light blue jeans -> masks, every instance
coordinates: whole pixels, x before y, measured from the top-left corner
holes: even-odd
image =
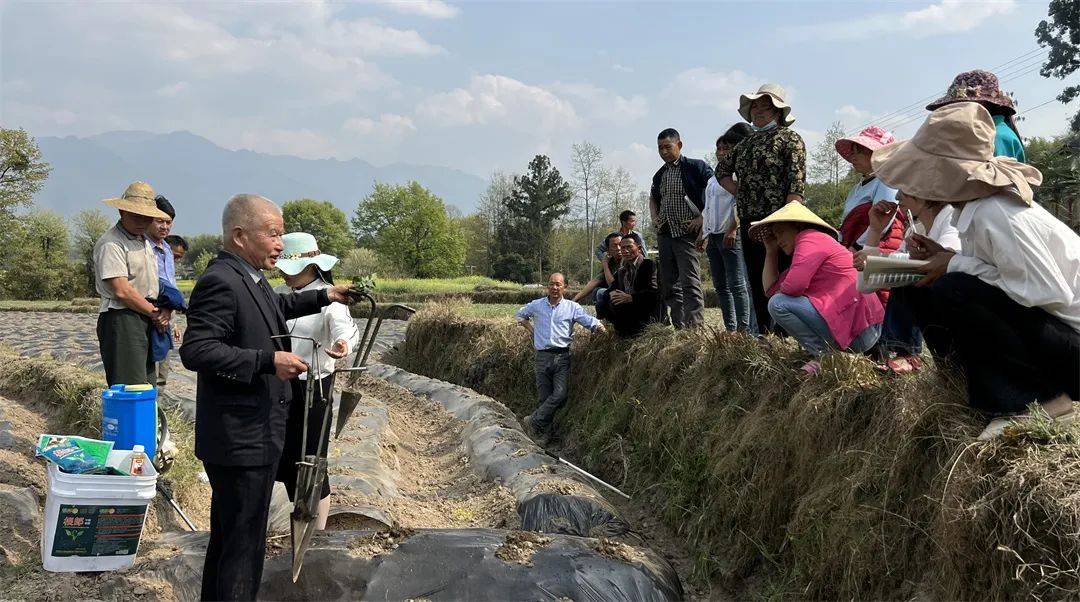
[[[820,355],[829,349],[837,349],[838,345],[831,333],[825,320],[813,306],[808,298],[803,296],[798,297],[777,293],[768,301],[768,310],[774,321],[779,325],[791,336],[796,339],[805,350],[815,357]],[[867,327],[854,339],[846,350],[855,353],[863,353],[872,347],[880,337],[881,325],[875,324]]]
[[[713,285],[717,295],[718,303],[721,308],[726,330],[745,332],[750,329],[750,303],[741,244],[738,236],[733,247],[727,248],[723,246],[723,233],[708,235],[706,248]]]

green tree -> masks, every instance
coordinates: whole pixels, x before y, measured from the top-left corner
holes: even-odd
[[[83,293],[92,296],[97,296],[96,289],[96,281],[93,262],[93,250],[97,241],[108,229],[111,225],[111,220],[99,209],[85,209],[76,214],[72,220],[74,254],[80,258],[79,270],[82,276]]]
[[[0,128],[0,211],[10,215],[12,210],[17,207],[30,205],[33,197],[43,186],[51,169],[48,163],[44,162],[36,142],[25,130]]]
[[[1027,156],[1030,164],[1038,168],[1043,175],[1043,184],[1035,189],[1035,199],[1048,210],[1076,231],[1080,233],[1080,132],[1072,132],[1068,134],[1054,139],[1034,138],[1027,142]]]
[[[307,232],[315,237],[322,252],[341,257],[352,247],[352,241],[350,236],[347,217],[345,213],[328,201],[318,201],[306,198],[286,202],[282,208],[286,232]]]
[[[192,266],[193,272],[196,278],[200,277],[207,267],[210,261],[214,259],[216,253],[207,250],[203,250],[196,255],[192,261]],[[189,255],[193,254],[189,249]]]
[[[1080,3],[1075,0],[1050,0],[1048,11],[1049,20],[1042,20],[1037,27],[1035,34],[1040,47],[1049,47],[1050,51],[1040,71],[1042,77],[1064,79],[1080,69]],[[1070,85],[1065,88],[1056,99],[1067,104],[1080,95],[1080,85]],[[1080,111],[1071,120],[1070,127],[1073,132],[1080,132]]]
[[[183,260],[195,273],[196,277],[201,274],[201,270],[195,269],[197,264],[197,259],[206,252],[209,257],[208,261],[216,256],[222,249],[222,239],[221,235],[209,234],[199,234],[186,238],[189,248]]]
[[[448,215],[447,208],[441,198],[414,181],[405,186],[377,183],[373,191],[360,202],[351,221],[354,236],[359,244],[376,250],[379,255],[396,263],[412,277],[446,277],[460,274],[465,256],[465,238],[459,226]]]
[[[507,218],[496,235],[496,243],[502,251],[492,270],[498,278],[512,271],[520,271],[513,254],[523,258],[534,267],[533,277],[535,282],[542,280],[545,273],[553,263],[551,249],[552,231],[556,221],[568,213],[574,193],[547,156],[537,155],[529,164],[527,173],[515,179],[515,188],[506,200]],[[514,270],[509,269],[511,263]]]
[[[0,287],[6,297],[31,300],[68,298],[80,280],[73,277],[73,266],[69,258],[70,250],[69,232],[63,218],[54,211],[32,211],[15,222],[22,244],[13,249],[13,253],[0,279]]]
[[[490,253],[493,237],[490,230],[490,226],[486,216],[480,212],[463,217],[455,219],[464,236],[466,249],[464,263],[467,273],[472,274],[489,275],[491,270]]]

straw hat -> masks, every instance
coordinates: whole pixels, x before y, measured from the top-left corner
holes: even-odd
[[[893,134],[876,125],[872,125],[863,129],[856,135],[839,139],[835,143],[835,147],[837,151],[846,161],[851,162],[852,150],[854,145],[856,144],[865,148],[872,152],[886,145],[893,143],[896,139]]]
[[[338,261],[337,257],[322,253],[318,248],[315,237],[310,234],[302,232],[288,233],[282,237],[283,249],[279,255],[275,266],[288,276],[295,276],[304,270],[307,265],[314,264],[324,271],[330,271]]]
[[[768,96],[771,100],[773,105],[781,111],[780,123],[785,126],[790,126],[796,119],[790,116],[791,108],[785,101],[786,96],[786,92],[784,88],[777,84],[768,83],[761,86],[756,93],[740,95],[740,101],[739,114],[748,122],[752,122],[750,111],[751,104],[756,100],[764,96]]]
[[[761,240],[766,230],[768,225],[783,222],[792,222],[806,224],[825,232],[836,238],[838,234],[837,230],[822,219],[802,203],[798,201],[792,201],[760,221],[752,222],[749,231],[749,235],[756,240]]]
[[[1000,89],[998,77],[989,71],[981,70],[973,70],[957,75],[944,96],[927,105],[927,110],[933,111],[946,105],[961,102],[984,102],[1000,107],[1010,114],[1015,114],[1015,103],[1007,94]]]
[[[920,199],[954,203],[984,198],[1015,186],[1015,195],[1029,206],[1033,199],[1032,187],[1042,183],[1042,174],[1034,167],[1021,163],[1010,157],[994,156],[995,125],[987,109],[978,103],[964,102],[945,106],[932,112],[911,140],[894,143],[877,150],[871,158],[874,171],[878,178],[887,185]]]
[[[148,183],[137,181],[129,185],[120,198],[104,199],[104,203],[112,207],[125,211],[148,217],[168,219],[168,215],[156,207],[155,192]]]

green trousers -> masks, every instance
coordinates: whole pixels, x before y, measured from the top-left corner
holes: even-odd
[[[113,309],[98,314],[97,331],[100,352],[108,385],[121,384],[154,384],[156,380],[156,369],[152,357],[150,341],[153,325],[149,318],[129,309]]]

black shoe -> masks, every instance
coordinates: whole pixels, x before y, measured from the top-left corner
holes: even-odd
[[[524,432],[539,445],[542,446],[546,445],[550,438],[550,435],[546,432],[539,431],[536,426],[531,415],[529,415],[522,419],[522,424],[524,428]]]

